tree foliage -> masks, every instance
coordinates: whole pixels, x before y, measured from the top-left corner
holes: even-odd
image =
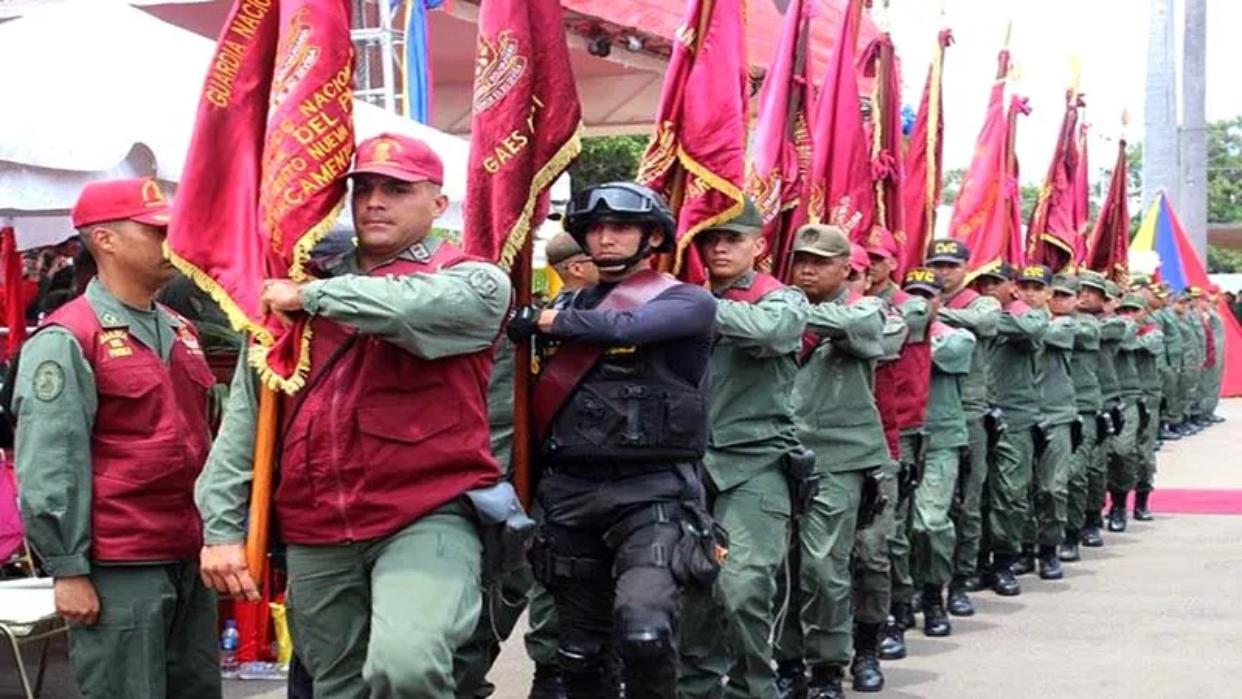
[[[1208,191],[1208,221],[1214,223],[1229,223],[1242,222],[1242,115],[1233,119],[1215,122],[1208,126],[1208,171],[1207,175]]]
[[[589,137],[582,140],[582,153],[569,170],[574,194],[589,186],[611,181],[632,180],[637,173],[639,163],[648,141],[647,135],[622,135],[616,136]]]

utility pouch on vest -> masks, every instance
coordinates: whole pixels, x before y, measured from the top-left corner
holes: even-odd
[[[1034,449],[1034,458],[1037,462],[1042,458],[1050,443],[1050,426],[1045,422],[1041,422],[1031,427],[1031,431]]]
[[[694,501],[683,501],[684,514],[680,522],[682,533],[672,552],[670,568],[675,579],[683,586],[692,586],[707,590],[715,584],[728,552],[729,538],[726,530],[715,521],[701,503]]]
[[[483,547],[483,559],[482,574],[485,581],[491,581],[505,574],[521,568],[526,562],[528,549],[535,534],[536,524],[524,511],[511,483],[502,481],[492,486],[468,491],[463,495],[470,508],[475,514]]]
[[[1084,440],[1084,425],[1082,417],[1078,416],[1070,423],[1071,445],[1072,452],[1077,452]]]
[[[1109,413],[1105,411],[1096,413],[1095,418],[1097,431],[1096,438],[1096,445],[1102,444],[1107,438],[1113,434],[1113,428],[1111,418]]]
[[[794,517],[799,517],[809,511],[812,502],[819,492],[822,476],[816,470],[816,457],[813,451],[804,447],[799,448],[785,454],[782,460],[782,468],[788,484],[791,499],[792,513]]]
[[[987,451],[989,457],[993,456],[999,443],[1007,428],[1003,418],[1003,411],[997,407],[993,407],[982,417],[986,435]]]
[[[898,484],[899,502],[905,502],[913,493],[921,482],[925,470],[926,462],[927,436],[925,432],[920,431],[913,434],[914,442],[914,447],[911,461],[901,461],[898,477]]]
[[[1109,409],[1109,413],[1112,424],[1112,434],[1117,435],[1121,435],[1125,424],[1124,411],[1122,405],[1118,404],[1113,406]]]
[[[1137,402],[1139,417],[1138,429],[1140,433],[1144,433],[1145,434],[1150,422],[1150,411],[1145,397],[1140,397]]]
[[[859,505],[857,529],[863,529],[871,525],[879,517],[883,514],[889,503],[888,498],[883,491],[883,484],[886,477],[881,470],[877,468],[867,472],[864,477],[862,495]]]

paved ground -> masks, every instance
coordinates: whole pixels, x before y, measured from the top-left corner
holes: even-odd
[[[910,632],[911,657],[884,665],[890,683],[884,697],[1191,697],[1242,696],[1242,608],[1236,603],[1242,574],[1242,517],[1162,515],[1155,522],[1134,524],[1128,534],[1108,536],[1105,549],[1085,550],[1085,561],[1069,566],[1066,580],[1047,584],[1031,576],[1023,577],[1024,594],[1004,600],[986,592],[976,595],[979,614],[968,620],[954,620],[954,635],[946,639],[925,639],[918,630]],[[1191,439],[1169,444],[1160,454],[1160,487],[1242,489],[1242,463],[1234,450],[1242,439],[1242,399],[1223,404],[1219,412],[1231,420]],[[531,668],[517,638],[507,645],[493,673],[500,699],[524,698]],[[235,682],[227,686],[226,697],[283,697],[283,690],[269,683]],[[61,648],[45,697],[77,697],[68,686]],[[12,665],[0,659],[0,698],[16,696]]]

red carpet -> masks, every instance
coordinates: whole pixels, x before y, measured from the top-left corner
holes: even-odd
[[[1150,497],[1150,510],[1159,513],[1206,514],[1242,514],[1242,490],[1173,489],[1161,489],[1157,487]]]

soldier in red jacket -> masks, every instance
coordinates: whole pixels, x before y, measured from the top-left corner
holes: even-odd
[[[208,389],[215,382],[190,323],[152,299],[174,271],[161,252],[168,221],[167,202],[153,179],[94,182],[83,190],[71,216],[85,246],[98,264],[98,274],[83,294],[54,312],[23,348],[15,391],[18,467],[23,515],[29,538],[54,580],[56,610],[70,622],[71,662],[83,697],[220,697],[221,691],[216,644],[216,596],[201,583],[197,558],[201,542],[192,489],[209,450]]]

